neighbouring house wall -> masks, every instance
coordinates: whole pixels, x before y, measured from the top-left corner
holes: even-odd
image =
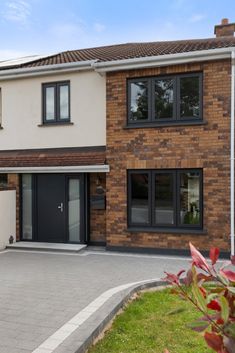
[[[92,209],[92,206],[90,209],[90,242],[93,243],[105,243],[106,241],[106,210],[98,209]],[[103,187],[104,191],[106,190],[106,174],[102,173],[91,173],[89,179],[90,177],[90,197],[98,195],[96,189],[98,185],[100,185]]]
[[[230,149],[230,76],[231,64],[229,60],[199,63],[141,70],[126,71],[107,74],[107,162],[110,166],[110,171],[107,175],[106,185],[107,189],[107,216],[107,246],[115,246],[178,249],[188,249],[189,240],[202,249],[209,249],[212,245],[217,246],[223,250],[229,250],[230,238],[230,161],[229,157]],[[127,230],[127,169],[142,169],[192,168],[203,168],[203,180],[204,228],[205,234],[181,234],[167,233],[131,232]],[[128,77],[139,77],[178,73],[192,72],[203,71],[203,116],[207,124],[195,126],[179,126],[152,128],[141,128],[125,129],[127,108],[126,81]]]
[[[16,191],[14,190],[1,190],[0,193],[0,249],[4,249],[9,242],[9,239],[12,235],[16,240]]]
[[[15,238],[17,241],[20,240],[20,176],[17,174],[8,174],[8,186],[15,189],[16,195],[15,213],[16,231]]]
[[[3,129],[0,130],[0,150],[30,149],[43,148],[78,147],[93,146],[104,146],[106,143],[106,133],[105,78],[94,72],[85,72],[60,74],[23,79],[18,79],[7,81],[0,81],[0,85],[2,96],[2,125]],[[42,83],[54,82],[70,80],[70,96],[71,118],[72,125],[37,126],[42,123]]]

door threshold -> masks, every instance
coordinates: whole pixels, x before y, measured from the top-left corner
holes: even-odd
[[[48,251],[71,252],[76,253],[81,251],[83,250],[88,246],[85,244],[76,244],[58,243],[38,242],[32,242],[20,241],[12,244],[7,245],[6,247],[7,249],[20,250],[29,250]]]

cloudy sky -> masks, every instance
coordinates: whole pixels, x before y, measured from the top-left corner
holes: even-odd
[[[171,40],[190,38],[213,37],[213,31],[214,25],[219,23],[222,17],[228,17],[231,21],[235,21],[235,0],[229,0],[0,0],[0,61],[5,59],[33,54],[48,54],[66,50],[117,43],[143,41]]]

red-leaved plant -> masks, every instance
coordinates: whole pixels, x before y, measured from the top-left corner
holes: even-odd
[[[230,265],[235,265],[235,258],[227,262],[218,269],[214,268],[219,256],[219,248],[212,248],[210,251],[210,257],[211,263],[209,264],[199,251],[190,243],[190,248],[192,259],[191,268],[187,271],[186,276],[182,278],[184,270],[180,271],[177,275],[165,272],[167,276],[163,279],[175,286],[172,292],[178,294],[182,298],[189,301],[201,312],[202,316],[198,321],[188,324],[192,329],[198,332],[202,333],[208,346],[218,353],[235,353],[235,272],[226,268]],[[169,353],[166,349],[165,353]]]

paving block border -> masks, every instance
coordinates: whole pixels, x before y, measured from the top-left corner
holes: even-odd
[[[129,287],[117,293],[107,300],[101,308],[99,309],[87,320],[77,330],[60,345],[52,353],[85,353],[113,319],[116,315],[125,305],[131,298],[135,294],[146,289],[157,288],[157,287],[166,286],[167,284],[166,282],[159,279],[155,280],[147,281]]]

